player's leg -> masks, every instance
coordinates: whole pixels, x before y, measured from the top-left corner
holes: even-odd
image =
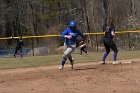
[[[116,61],[117,59],[118,50],[116,46],[116,45],[113,40],[112,40],[110,44],[111,44],[110,47],[113,51],[114,52],[113,57],[113,64],[119,64],[121,63]]]
[[[20,52],[21,58],[23,57],[23,52],[22,54],[23,50],[22,52],[22,47],[19,48]]]
[[[61,64],[59,67],[60,70],[62,70],[64,66],[67,59],[67,57],[65,55],[67,51],[68,50],[66,50],[63,55],[62,59]]]
[[[73,68],[74,60],[70,54],[68,58],[69,59],[71,66],[72,70]]]
[[[61,64],[59,67],[60,70],[62,70],[67,59],[65,56],[67,48],[67,46],[64,42],[64,51],[62,59]]]
[[[109,47],[108,43],[104,42],[103,41],[104,45],[106,51],[103,56],[101,63],[101,64],[105,64],[105,60],[110,52],[110,45]]]
[[[67,47],[63,55],[62,61],[60,66],[59,69],[62,70],[67,59],[68,57],[69,59],[69,57],[74,50],[74,48],[69,45],[67,45]]]
[[[74,60],[72,56],[71,57],[72,51],[73,53],[76,47],[75,45],[71,45],[70,48],[72,49],[67,56],[68,60],[69,59],[71,66],[72,70],[73,68]]]
[[[87,51],[86,45],[85,47],[84,45],[83,50],[86,54],[88,54]]]
[[[80,50],[80,55],[82,55],[83,47],[81,47]]]
[[[69,50],[70,49],[66,49],[66,50],[63,55],[62,59],[61,64],[59,67],[60,70],[62,70],[66,62],[67,58],[67,54]]]
[[[60,70],[62,70],[67,59],[68,58],[62,57],[61,65],[59,67]]]
[[[86,45],[85,49],[87,53],[88,56],[88,47]]]
[[[16,58],[16,55],[19,49],[19,46],[16,46],[15,52],[14,55]]]

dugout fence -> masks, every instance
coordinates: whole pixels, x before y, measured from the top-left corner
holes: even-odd
[[[22,52],[23,56],[38,56],[62,54],[63,52],[63,42],[60,37],[60,35],[43,35],[39,36],[22,36],[23,41],[24,43],[24,47],[22,48]],[[119,50],[130,50],[128,51],[136,50],[140,50],[140,30],[135,30],[137,31],[116,31],[117,35],[114,39]],[[86,39],[88,43],[88,51],[92,52],[96,52],[104,50],[104,46],[102,42],[104,32],[100,32],[98,33],[84,33],[86,37]],[[20,38],[18,37],[6,37],[4,38],[0,38],[0,55],[1,57],[6,56],[13,56],[15,49],[16,43],[15,39]],[[78,53],[79,51],[78,47],[75,53]],[[78,40],[80,41],[80,37]],[[19,54],[20,56],[20,53]]]

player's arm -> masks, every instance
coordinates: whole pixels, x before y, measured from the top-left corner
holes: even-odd
[[[111,33],[114,37],[116,35],[115,32],[116,31],[111,31]]]
[[[103,26],[103,32],[105,36],[106,25],[105,23]]]
[[[65,38],[71,39],[72,37],[72,35],[64,35]]]
[[[80,42],[78,43],[80,44],[84,42],[82,41]]]
[[[116,35],[115,32],[115,28],[116,27],[112,26],[111,34],[114,36]]]
[[[68,35],[68,30],[66,28],[66,30],[62,32],[61,36],[62,38],[66,38],[71,39],[73,37],[70,35]]]
[[[80,32],[80,36],[82,37],[83,41],[84,43],[85,41],[85,35],[84,37],[83,33]]]

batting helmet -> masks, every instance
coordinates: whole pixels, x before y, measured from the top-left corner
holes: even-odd
[[[69,26],[76,26],[77,25],[76,21],[72,20],[74,21],[70,21]]]

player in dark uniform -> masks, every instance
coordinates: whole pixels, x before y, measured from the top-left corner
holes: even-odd
[[[87,47],[87,43],[83,41],[81,41],[80,44],[80,55],[82,55],[83,50],[88,56]]]
[[[78,36],[80,35],[83,39],[84,40],[85,39],[83,34],[78,30],[76,29],[77,27],[76,28],[77,24],[76,21],[72,21],[69,23],[69,27],[65,30],[62,32],[61,36],[64,40],[64,50],[65,50],[63,55],[61,65],[59,66],[59,70],[62,70],[64,67],[64,65],[67,59],[69,59],[69,60],[71,64],[73,70],[73,61],[74,61],[71,55],[72,51],[73,53],[76,48],[76,41]]]
[[[105,60],[109,53],[110,53],[110,49],[112,49],[114,51],[113,58],[113,64],[120,64],[120,62],[116,61],[117,57],[118,50],[115,43],[114,44],[113,38],[115,35],[115,28],[113,24],[113,20],[111,18],[107,20],[107,25],[106,23],[103,27],[103,30],[105,33],[103,41],[105,49],[106,49],[106,52],[105,52],[101,62],[101,64],[105,64]]]
[[[14,57],[16,57],[16,55],[20,49],[21,56],[22,58],[22,49],[23,45],[24,45],[21,37],[18,39],[16,39],[16,46],[15,50]]]

